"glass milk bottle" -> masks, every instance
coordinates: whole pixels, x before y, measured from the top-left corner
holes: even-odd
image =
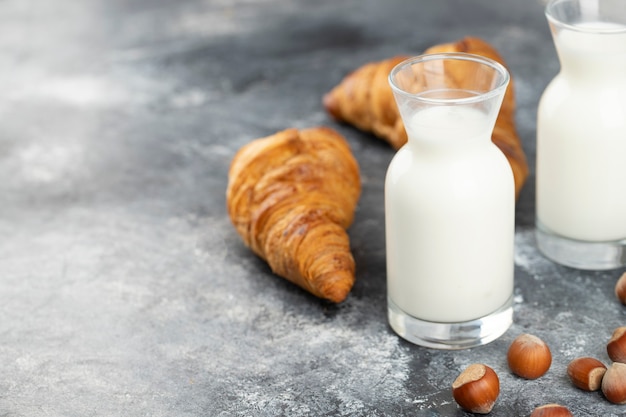
[[[390,73],[390,84],[408,135],[408,142],[395,155],[387,171],[385,186],[385,210],[388,304],[388,318],[393,331],[415,344],[442,349],[460,349],[488,343],[503,334],[512,323],[514,220],[515,202],[513,173],[505,156],[490,139],[509,79],[508,71],[500,64],[487,58],[461,53],[421,55],[399,64]]]
[[[546,88],[539,103],[537,125],[536,194],[536,231],[538,248],[549,258],[561,264],[582,269],[599,270],[617,268],[626,264],[626,3],[622,0],[554,0],[547,5],[546,13],[562,69]]]

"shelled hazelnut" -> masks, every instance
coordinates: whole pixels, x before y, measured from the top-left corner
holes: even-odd
[[[607,370],[602,380],[601,390],[607,400],[616,404],[626,404],[626,364],[618,362],[614,362]]]
[[[612,336],[607,344],[607,353],[609,357],[612,361],[617,362],[626,363],[626,326],[624,327],[619,327],[614,330]]]
[[[482,364],[472,364],[465,369],[456,379],[452,385],[452,389],[453,397],[460,407],[470,412],[480,414],[487,414],[492,410],[500,391],[499,378],[493,369],[486,365]]]
[[[574,359],[570,362],[567,368],[567,373],[572,383],[580,389],[587,391],[596,391],[601,388],[602,379],[607,369],[605,365],[597,359],[589,357],[582,357]]]
[[[552,358],[551,351],[545,342],[536,336],[528,334],[520,334],[511,344],[508,350],[507,359],[510,370],[515,374],[526,379],[535,379],[545,374],[551,366]]]
[[[552,403],[540,406],[534,409],[530,416],[531,417],[573,417],[572,413],[570,412],[568,408],[559,404]]]

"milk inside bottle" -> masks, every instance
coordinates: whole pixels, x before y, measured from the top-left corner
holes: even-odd
[[[420,57],[400,65],[391,72],[390,80],[408,135],[408,142],[394,157],[388,169],[385,185],[385,215],[388,295],[388,313],[391,326],[399,335],[412,342],[433,347],[455,349],[486,343],[498,337],[510,326],[512,318],[514,215],[515,196],[512,170],[505,156],[491,141],[491,134],[509,78],[505,68],[492,61],[465,54],[442,54]],[[475,66],[474,70],[479,78],[493,77],[492,83],[475,80],[461,86],[444,84],[446,60],[462,60],[465,65]],[[401,76],[415,74],[441,75],[441,80],[425,82],[423,87],[418,87]]]
[[[560,71],[545,89],[539,104],[537,119],[536,200],[537,239],[540,250],[556,262],[583,269],[610,269],[626,265],[626,99],[626,22],[626,5],[612,1],[561,0],[552,2],[546,9],[561,67]],[[571,11],[575,5],[576,14]]]

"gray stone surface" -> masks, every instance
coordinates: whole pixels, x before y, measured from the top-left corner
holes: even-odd
[[[626,408],[609,404],[599,393],[584,393],[570,386],[564,371],[569,360],[582,355],[595,356],[608,363],[604,346],[614,328],[625,323],[625,309],[613,298],[613,284],[623,271],[583,272],[558,266],[542,258],[534,245],[534,175],[530,178],[517,206],[515,324],[502,338],[484,347],[457,352],[435,351],[414,346],[397,338],[386,323],[383,178],[393,150],[375,138],[330,120],[321,107],[321,96],[350,71],[363,63],[400,53],[417,54],[431,45],[475,34],[493,43],[507,60],[516,82],[518,129],[530,162],[534,164],[535,111],[540,92],[559,68],[540,1],[276,0],[82,0],[0,1],[0,315],[0,416],[464,416],[451,397],[450,385],[462,368],[474,362],[488,363],[499,373],[503,390],[492,416],[523,416],[542,403],[559,402],[568,405],[575,415],[626,415]],[[251,140],[288,127],[308,127],[329,124],[347,137],[362,168],[363,192],[350,236],[357,265],[357,282],[348,300],[337,306],[320,301],[271,274],[268,267],[244,247],[226,216],[224,196],[229,162],[237,149]],[[550,343],[554,359],[550,372],[536,381],[524,381],[508,373],[505,356],[508,345],[521,332],[532,332]]]

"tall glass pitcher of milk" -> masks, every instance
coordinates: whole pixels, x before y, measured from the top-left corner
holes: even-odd
[[[395,332],[407,340],[423,346],[446,349],[460,349],[488,343],[503,334],[512,323],[514,219],[514,181],[511,168],[505,156],[490,139],[510,76],[504,66],[487,58],[461,53],[421,55],[401,63],[391,71],[389,79],[408,137],[408,143],[397,152],[388,168],[385,185],[385,216],[389,323]]]
[[[549,258],[561,264],[577,268],[599,270],[616,268],[626,265],[626,3],[622,0],[553,0],[546,6],[546,14],[562,69],[546,88],[539,103],[537,125],[536,196],[536,230],[538,248]]]

